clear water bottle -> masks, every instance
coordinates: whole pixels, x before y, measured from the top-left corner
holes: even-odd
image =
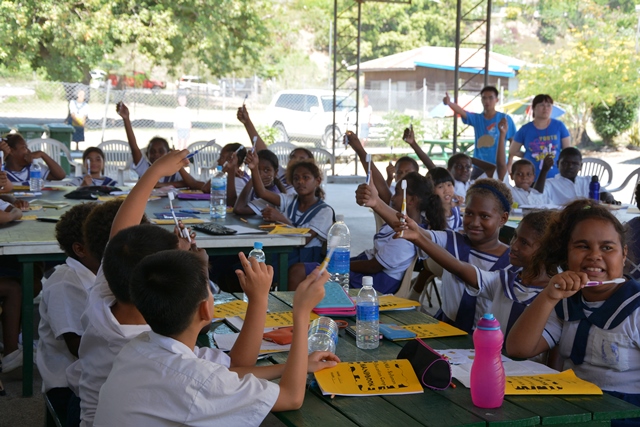
[[[328,317],[319,317],[311,322],[308,334],[308,352],[311,353],[315,351],[329,351],[334,353],[338,342],[338,327],[335,321]]]
[[[31,192],[39,192],[43,189],[42,169],[37,159],[35,159],[30,167],[29,183]]]
[[[254,258],[259,262],[261,263],[265,263],[266,259],[265,253],[264,253],[262,249],[263,247],[263,243],[261,242],[254,242],[254,247],[250,252],[248,256],[248,258]],[[244,302],[248,302],[248,297],[246,293],[243,293],[243,300]]]
[[[330,280],[339,283],[348,293],[349,287],[350,257],[350,232],[344,221],[344,215],[336,215],[336,221],[329,230],[327,240],[329,248],[336,247],[328,265],[327,270],[330,274]]]
[[[379,343],[379,305],[377,293],[373,287],[373,278],[370,276],[363,276],[362,285],[363,285],[358,294],[356,305],[357,312],[356,317],[356,343],[358,348],[365,349],[374,349],[378,347]]]
[[[501,357],[504,338],[499,323],[492,314],[487,313],[479,320],[473,335],[475,354],[470,375],[470,384],[472,401],[475,406],[482,408],[497,408],[501,406],[504,398],[505,388],[505,373]]]
[[[589,198],[597,202],[600,200],[600,187],[599,178],[597,175],[593,175],[591,181],[589,185]]]
[[[217,169],[211,179],[210,208],[210,217],[213,219],[221,219],[226,218],[227,186],[227,176],[222,170],[222,166],[218,166]]]

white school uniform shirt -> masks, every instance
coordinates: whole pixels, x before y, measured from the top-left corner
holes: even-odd
[[[91,181],[92,181],[91,185],[96,186],[104,186],[102,185],[111,186],[116,186],[118,182],[109,177],[104,177],[100,178],[92,178]],[[84,175],[79,177],[75,177],[70,181],[69,186],[81,186],[84,181]]]
[[[82,337],[84,330],[81,321],[82,314],[86,307],[88,295],[95,282],[96,275],[76,259],[68,257],[65,264],[57,266],[52,275],[43,282],[42,299],[39,305],[40,321],[38,329],[39,338],[36,359],[37,366],[43,380],[43,390],[47,391],[53,388],[61,388],[68,387],[66,369],[78,359],[71,354],[63,338],[64,333],[72,333]]]
[[[20,183],[23,185],[29,185],[30,173],[30,169],[32,165],[28,165],[19,171],[12,171],[6,170],[8,179],[12,182],[16,183]],[[40,164],[41,170],[41,178],[46,181],[50,172],[50,171],[47,165],[42,163]]]
[[[610,330],[605,330],[592,325],[589,331],[583,364],[575,365],[570,358],[571,352],[579,321],[565,321],[557,316],[556,310],[552,311],[546,324],[542,335],[551,349],[558,344],[560,353],[564,361],[563,370],[573,369],[577,377],[593,383],[605,390],[636,394],[640,393],[640,310],[636,309],[616,327]],[[589,302],[581,298],[585,314],[603,305],[604,301]]]
[[[514,202],[518,203],[518,206],[537,206],[545,204],[551,204],[552,202],[549,196],[547,191],[541,193],[532,187],[527,191],[521,188],[513,186],[510,183],[506,182],[505,183],[511,191],[512,197]]]
[[[306,248],[322,246],[322,241],[326,241],[329,228],[333,225],[334,217],[333,209],[329,205],[325,203],[323,208],[307,223],[299,224],[298,227],[309,228],[317,233],[317,236],[313,239],[305,246]],[[287,210],[289,206],[295,203],[297,199],[297,194],[279,194],[280,199],[280,203],[278,210],[286,215]],[[295,218],[288,218],[293,222],[304,213],[297,210],[294,212]]]
[[[81,399],[81,427],[92,427],[100,389],[106,380],[112,367],[113,361],[124,345],[139,334],[150,330],[149,325],[121,325],[112,314],[111,308],[116,301],[109,287],[101,267],[97,275],[96,282],[89,296],[89,303],[81,319],[85,327],[85,331],[80,344],[78,361],[67,369],[67,375],[71,386],[79,373],[76,395]]]
[[[477,179],[481,179],[488,178],[488,177],[485,172],[484,174],[483,172],[476,180],[469,179],[466,183],[461,181],[455,180],[454,178],[454,191],[455,195],[460,195],[458,196],[466,197],[466,194],[469,188]]]
[[[369,261],[374,257],[383,267],[383,272],[393,279],[402,279],[406,271],[416,254],[416,248],[412,243],[404,239],[393,239],[395,232],[389,225],[384,224],[374,236],[374,248],[363,251]]]
[[[150,168],[151,164],[147,158],[143,156],[138,163],[133,166],[133,170],[137,173],[139,177],[142,177],[145,172]],[[174,175],[162,177],[158,182],[167,183],[179,181],[182,181],[182,178],[178,171]]]
[[[287,181],[286,176],[286,168],[285,168],[280,165],[278,167],[277,177],[283,185],[285,189],[287,194],[295,194],[295,190],[292,184]]]
[[[559,205],[564,205],[580,198],[589,198],[589,185],[592,177],[576,176],[575,183],[559,174],[554,177],[545,181],[544,193],[547,194],[553,203]]]
[[[149,331],[137,337],[125,346],[115,360],[112,371],[100,392],[100,398],[94,425],[102,427],[130,425],[135,426],[175,426],[179,425],[198,426],[259,426],[275,404],[279,394],[279,385],[248,374],[241,379],[236,373],[229,371],[229,358],[219,350],[206,349],[213,361],[200,359],[192,350],[179,341]]]

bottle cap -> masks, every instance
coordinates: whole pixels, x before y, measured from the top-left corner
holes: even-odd
[[[344,221],[344,215],[342,214],[336,214],[336,222],[339,221]]]
[[[217,167],[217,171],[222,171],[223,168],[222,165],[218,165]]]
[[[485,313],[481,319],[479,320],[476,328],[480,330],[485,330],[489,331],[496,330],[500,330],[500,323],[497,321],[492,313]]]
[[[372,276],[363,276],[362,281],[363,288],[365,286],[373,286],[373,280]]]
[[[260,249],[260,251],[263,247],[263,243],[261,242],[254,242],[254,249]]]
[[[599,177],[597,175],[593,175],[595,176],[592,176],[591,182],[593,183],[594,182],[599,182]]]

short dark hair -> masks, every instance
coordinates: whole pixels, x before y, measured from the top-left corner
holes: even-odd
[[[133,302],[153,331],[163,336],[173,336],[182,332],[187,329],[200,303],[208,297],[209,291],[208,277],[205,263],[195,254],[187,251],[179,250],[166,250],[148,256],[139,262],[132,274],[130,286],[131,297]]]
[[[410,163],[414,168],[416,172],[419,171],[419,165],[416,160],[408,156],[403,156],[396,160],[395,167],[397,168],[400,163],[403,162]]]
[[[545,209],[531,212],[524,216],[520,223],[529,227],[534,231],[539,239],[545,234],[547,227],[556,211]]]
[[[531,167],[535,175],[535,167],[531,161],[527,159],[520,159],[514,162],[513,162],[511,170],[512,173],[515,173],[516,169],[520,167],[521,166],[527,166]]]
[[[171,151],[171,148],[168,141],[164,138],[163,137],[155,136],[149,142],[147,148],[147,154],[152,144],[158,143],[164,146],[167,151],[167,152]]]
[[[303,147],[295,147],[289,154],[289,158],[291,159],[293,155],[293,153],[297,151],[301,151],[305,153],[308,157],[310,159],[314,159],[315,161],[313,153],[308,149]]]
[[[86,164],[86,160],[89,154],[94,153],[98,153],[101,157],[103,161],[103,169],[100,173],[104,173],[104,166],[105,156],[103,150],[97,147],[89,147],[83,152],[82,157],[83,165]],[[87,173],[89,172],[88,170]]]
[[[165,250],[177,249],[178,245],[178,240],[177,236],[163,228],[150,224],[143,224],[126,228],[117,233],[109,242],[105,250],[102,265],[104,274],[110,289],[118,301],[125,303],[131,303],[129,284],[134,269],[139,262],[147,256]]]
[[[86,246],[89,253],[99,260],[103,258],[105,249],[109,240],[112,223],[118,211],[124,200],[122,199],[116,199],[100,204],[94,208],[85,221],[82,227],[82,231],[84,236]],[[141,220],[141,224],[149,223],[148,218],[144,214]]]
[[[639,182],[636,186],[634,193],[636,201],[636,206],[640,206],[640,184]]]
[[[66,255],[77,260],[78,258],[73,249],[73,243],[80,243],[84,245],[86,241],[83,236],[83,224],[97,204],[96,202],[88,202],[74,206],[61,216],[55,227],[55,235],[60,247]]]
[[[554,103],[553,99],[550,95],[546,94],[538,94],[533,98],[532,103],[532,110],[539,104],[546,102],[552,104]]]
[[[434,193],[434,188],[433,181],[429,178],[421,175],[417,172],[410,172],[403,176],[400,182],[407,181],[407,194],[419,198],[420,202],[419,208],[421,212],[424,212],[429,224],[429,228],[435,230],[442,230],[446,229],[447,223],[441,201],[440,197]],[[400,188],[398,183],[396,189]]]
[[[558,160],[559,161],[565,157],[570,156],[578,156],[582,161],[582,155],[580,151],[580,150],[575,147],[567,147],[562,149],[559,155]]]
[[[497,98],[499,96],[499,92],[497,88],[495,86],[489,85],[483,88],[480,93],[481,95],[488,91],[493,92]]]
[[[221,151],[228,152],[236,152],[241,146],[243,149],[238,151],[236,155],[238,163],[239,167],[244,161],[247,151],[245,147],[242,144],[238,143],[229,143],[223,147]]]
[[[26,141],[24,137],[19,133],[15,133],[11,134],[5,134],[4,138],[11,149],[14,149],[18,143],[23,142],[26,144]]]
[[[468,160],[466,159],[471,160],[471,157],[464,153],[454,153],[448,160],[447,165],[447,169],[451,170],[459,160],[463,159]]]
[[[452,185],[456,185],[452,175],[446,168],[440,167],[436,167],[428,171],[427,175],[433,181],[433,185],[436,186],[449,181]]]
[[[278,176],[279,167],[279,163],[277,155],[267,149],[264,149],[257,152],[259,160],[264,160],[270,163],[274,170],[274,182],[278,189],[282,193],[286,193],[286,189],[279,179]]]

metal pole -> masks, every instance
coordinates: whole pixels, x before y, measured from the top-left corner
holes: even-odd
[[[390,77],[388,80],[388,113],[392,112],[391,111],[391,88],[392,80]]]
[[[222,99],[222,112],[221,116],[222,126],[222,132],[224,133],[226,129],[225,118],[224,114],[226,109],[226,81],[222,81],[222,90],[223,94]]]
[[[492,0],[487,0],[486,25],[486,30],[485,53],[485,63],[484,84],[485,88],[489,83],[489,70],[490,60],[491,38],[490,30],[491,28],[491,18]]]
[[[458,101],[459,68],[460,52],[460,43],[461,21],[461,6],[462,0],[457,0],[456,11],[456,33],[455,37],[456,43],[455,59],[454,82],[454,103]],[[454,112],[453,119],[453,146],[452,150],[454,154],[457,152],[457,118]]]
[[[333,22],[329,20],[329,47],[328,45],[329,51],[329,57],[331,58],[333,54]],[[328,87],[331,87],[332,75],[331,68],[329,65],[328,74],[328,79],[327,83]]]
[[[426,119],[427,115],[427,89],[426,78],[423,78],[423,119]]]
[[[359,110],[360,88],[360,69],[361,41],[360,35],[361,33],[361,6],[362,2],[358,1],[357,18],[357,53],[356,76],[356,109],[355,132],[359,136]],[[357,157],[354,163],[354,175],[358,174],[358,161]]]
[[[334,24],[333,29],[334,33],[333,42],[333,100],[332,123],[335,124],[336,122],[336,103],[337,69],[337,47],[336,43],[337,37],[337,20],[338,0],[334,0]],[[335,160],[336,153],[335,146],[335,126],[334,126],[331,133],[332,139],[332,154]],[[332,175],[336,176],[335,175],[335,161],[332,164]]]
[[[111,87],[111,80],[107,78],[106,85],[105,106],[105,111],[102,122],[102,131],[101,142],[104,142],[104,138],[106,125],[107,116],[108,112],[110,95]]]

